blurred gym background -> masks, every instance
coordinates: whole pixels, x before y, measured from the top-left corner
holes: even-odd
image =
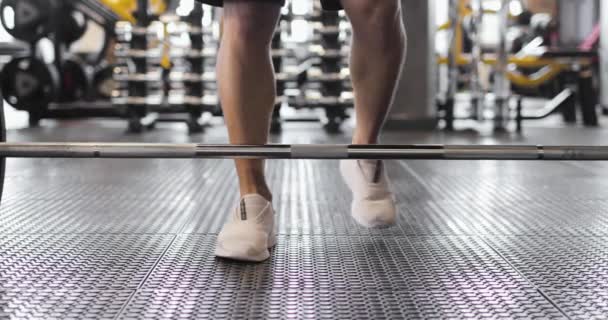
[[[608,163],[601,162],[395,160],[386,162],[400,214],[395,227],[377,230],[360,227],[351,217],[351,193],[341,179],[337,160],[268,160],[267,175],[277,214],[278,244],[268,261],[253,265],[215,259],[214,251],[217,235],[240,197],[232,160],[188,159],[11,159],[7,161],[0,216],[0,319],[582,319],[607,319],[608,308]],[[0,0],[0,81],[10,142],[130,142],[224,144],[228,140],[216,91],[215,61],[221,33],[221,10],[187,0]],[[382,144],[607,145],[606,117],[608,110],[608,0],[403,0],[404,18],[409,38],[408,58]],[[347,65],[351,30],[343,13],[322,11],[316,0],[290,0],[285,7],[272,44],[278,91],[272,125],[271,143],[349,144],[353,126],[353,95]]]
[[[214,65],[221,32],[221,10],[202,5],[192,0],[2,0],[0,37],[1,87],[6,104],[8,128],[47,126],[60,119],[113,119],[117,130],[144,134],[161,122],[189,134],[204,134],[206,127],[221,126],[221,111],[216,94]],[[471,130],[486,132],[525,132],[525,127],[533,122],[598,127],[603,113],[608,113],[608,81],[601,77],[608,74],[608,48],[601,49],[602,24],[608,24],[608,4],[597,0],[436,0],[432,1],[404,1],[404,13],[409,39],[408,60],[388,125],[388,129]],[[343,13],[323,12],[314,0],[289,1],[284,9],[273,43],[273,59],[277,75],[278,96],[272,126],[273,134],[288,131],[292,123],[318,123],[313,128],[335,134],[349,127],[352,115],[352,92],[347,65],[349,48],[349,26]]]

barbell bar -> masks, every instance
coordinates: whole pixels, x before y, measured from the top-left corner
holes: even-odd
[[[284,144],[268,145],[220,145],[186,144],[134,143],[0,143],[0,158],[98,158],[131,159],[153,158],[174,159],[214,158],[219,159],[233,158],[274,159],[375,159],[464,160],[537,160],[560,161],[608,161],[608,146],[574,146],[510,145],[328,145],[302,144],[288,145]]]

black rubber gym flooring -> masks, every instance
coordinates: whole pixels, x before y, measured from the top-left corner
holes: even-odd
[[[413,318],[446,319],[547,319],[608,319],[608,163],[395,161],[388,164],[400,207],[399,225],[387,230],[368,230],[357,226],[349,215],[349,194],[339,178],[336,161],[270,161],[268,172],[275,198],[281,238],[269,261],[257,265],[218,260],[212,255],[217,232],[237,199],[235,178],[231,161],[209,160],[9,160],[5,196],[0,211],[0,318],[62,318],[104,318],[317,319],[390,319]],[[189,137],[182,126],[164,126],[144,135],[125,136],[121,122],[49,122],[43,128],[10,131],[11,141],[68,141],[225,142],[223,127],[211,129],[204,135]],[[386,135],[385,143],[443,143],[608,144],[608,130],[537,127],[527,129],[526,137],[506,136],[500,138],[468,133],[451,135],[395,132]],[[347,137],[325,135],[315,124],[290,125],[283,136],[275,138],[276,142],[298,143],[347,142]]]

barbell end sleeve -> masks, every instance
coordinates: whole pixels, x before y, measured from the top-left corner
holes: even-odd
[[[608,148],[604,147],[595,146],[545,146],[543,149],[543,160],[568,161],[603,161],[608,160]]]

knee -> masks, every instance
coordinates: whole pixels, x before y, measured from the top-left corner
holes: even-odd
[[[364,26],[382,26],[390,23],[394,23],[401,20],[401,2],[397,0],[341,0],[347,13],[353,24]]]
[[[232,3],[227,1],[224,10],[222,22],[222,27],[223,39],[232,39],[234,43],[242,45],[264,48],[269,46],[274,33],[279,13],[279,9],[273,7],[269,8],[261,8],[254,6],[246,2],[238,2]]]
[[[353,28],[363,30],[373,30],[373,32],[378,32],[379,27],[383,32],[389,32],[402,24],[402,20],[401,5],[399,0],[342,0],[345,9],[353,25]]]

